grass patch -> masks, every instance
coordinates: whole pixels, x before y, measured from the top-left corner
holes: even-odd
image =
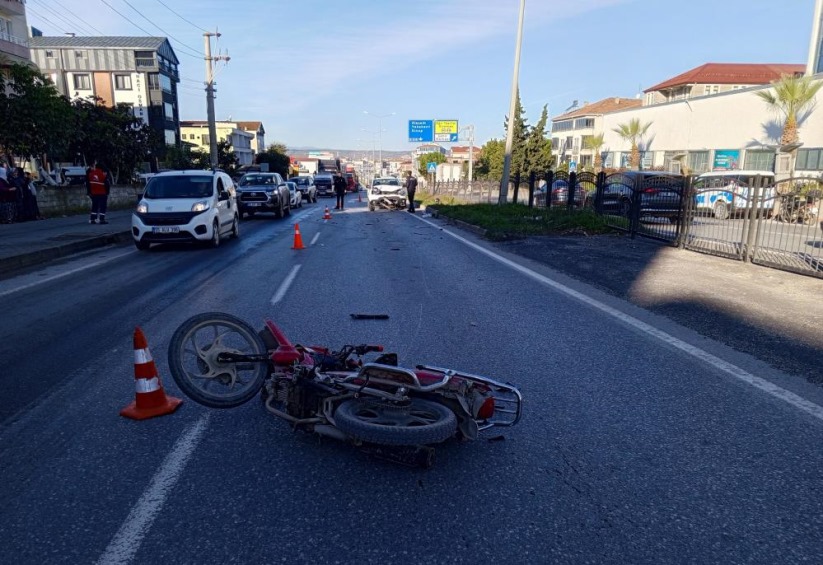
[[[433,206],[443,216],[468,223],[487,230],[487,236],[494,240],[501,240],[539,235],[569,235],[573,234],[586,235],[609,233],[614,230],[605,224],[604,218],[597,215],[591,210],[584,210],[569,212],[564,208],[547,209],[543,208],[529,208],[525,205],[519,204],[498,205],[494,204],[463,204],[445,203],[441,198],[441,203]]]

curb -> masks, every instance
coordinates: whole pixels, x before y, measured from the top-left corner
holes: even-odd
[[[445,222],[475,234],[481,237],[488,238],[488,230],[460,220],[451,218],[447,216],[440,216],[439,212],[436,208],[428,207],[428,205],[425,209],[427,213],[431,214],[432,218],[445,220]]]
[[[11,256],[0,260],[0,274],[4,274],[21,269],[85,251],[132,240],[131,231],[123,231],[85,239],[66,244]]]

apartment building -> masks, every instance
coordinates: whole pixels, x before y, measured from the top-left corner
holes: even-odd
[[[785,75],[803,76],[807,65],[797,64],[748,64],[706,63],[644,90],[644,105],[651,105],[723,93],[755,86],[769,84]]]
[[[251,143],[251,148],[254,155],[264,152],[266,148],[265,141],[265,130],[261,121],[238,121],[236,123],[238,128],[253,134],[254,136]]]
[[[215,121],[217,141],[227,141],[231,146],[240,166],[250,165],[254,163],[254,157],[255,153],[251,145],[257,141],[257,134],[239,127],[239,122]],[[181,141],[206,152],[210,152],[210,141],[208,121],[181,121],[180,126]]]
[[[463,163],[467,163],[470,159],[476,163],[480,156],[482,149],[478,147],[460,146],[453,146],[449,151],[447,156],[448,162],[460,164]]]
[[[180,81],[178,67],[179,61],[166,37],[123,37],[117,36],[65,37],[39,36],[30,38],[31,57],[42,73],[51,78],[61,93],[72,99],[76,98],[97,97],[108,107],[121,103],[131,104],[135,115],[159,132],[168,146],[179,143],[179,117],[177,85]]]
[[[30,63],[30,53],[28,45],[28,27],[24,0],[0,0],[0,56],[9,63],[19,63],[23,64]]]

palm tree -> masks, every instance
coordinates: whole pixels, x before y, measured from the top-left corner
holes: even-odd
[[[798,115],[813,105],[815,101],[816,95],[823,85],[823,81],[814,82],[813,76],[802,76],[784,75],[778,80],[773,83],[773,89],[754,92],[758,97],[765,101],[770,108],[777,111],[785,116],[785,121],[781,137],[781,146],[795,143],[799,140],[798,131]]]
[[[646,134],[653,122],[642,124],[638,118],[633,118],[627,123],[620,124],[612,130],[623,139],[631,143],[630,169],[638,169],[640,161],[640,154],[638,146],[638,141]]]
[[[594,169],[597,173],[602,167],[602,159],[601,150],[605,142],[603,133],[588,137],[584,140],[584,148],[594,152]]]

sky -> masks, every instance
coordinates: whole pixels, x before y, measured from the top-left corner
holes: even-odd
[[[293,153],[304,147],[370,152],[412,150],[417,144],[408,142],[408,120],[458,120],[461,131],[459,145],[468,145],[466,126],[474,125],[476,147],[492,138],[504,139],[513,77],[520,0],[27,0],[27,21],[46,35],[168,36],[180,62],[179,107],[181,119],[206,119],[204,46],[203,31],[218,31],[222,36],[211,44],[213,54],[227,55],[231,60],[217,65],[215,103],[217,120],[261,121],[266,131],[266,143],[283,142]],[[545,104],[551,117],[562,113],[575,102],[593,102],[609,97],[635,97],[644,89],[707,62],[748,63],[807,63],[815,0],[688,0],[526,0],[518,86],[528,123],[535,125]]]

